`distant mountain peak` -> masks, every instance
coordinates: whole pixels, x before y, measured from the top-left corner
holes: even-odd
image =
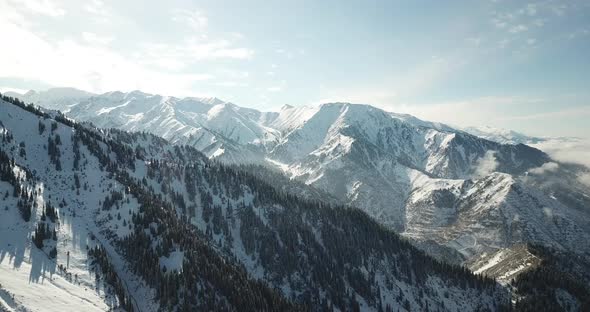
[[[507,129],[493,127],[486,125],[481,126],[474,126],[462,128],[461,130],[476,136],[493,141],[504,144],[535,144],[541,142],[545,140],[545,138],[529,136],[525,134],[515,131]]]

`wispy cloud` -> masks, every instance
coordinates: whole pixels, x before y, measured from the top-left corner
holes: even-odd
[[[590,106],[584,106],[580,107],[577,107],[548,112],[533,114],[520,115],[514,116],[507,116],[499,118],[499,120],[511,121],[515,121],[548,120],[559,118],[568,117],[582,117],[586,116],[590,117]]]
[[[590,168],[590,140],[581,138],[557,138],[555,139],[551,139],[532,145],[534,147],[544,151],[550,155],[554,159],[562,162],[580,164],[584,165]]]
[[[473,169],[473,178],[477,179],[481,179],[494,172],[495,172],[499,164],[496,157],[496,152],[489,150],[482,157],[477,160]]]
[[[532,145],[532,146],[541,150],[549,154],[554,159],[561,162],[583,165],[590,169],[590,139],[572,138],[557,138],[548,140]],[[590,172],[582,172],[578,174],[578,180],[590,188]],[[550,165],[546,166],[544,165],[538,169],[543,172],[556,169],[555,165]]]
[[[287,84],[285,80],[282,80],[277,84],[266,88],[266,91],[271,92],[278,92],[282,91],[286,88]]]
[[[104,36],[100,35],[90,32],[82,32],[82,36],[85,41],[91,44],[102,45],[106,45],[113,41],[115,37],[109,36]]]
[[[528,27],[522,24],[518,24],[520,25],[516,25],[510,28],[509,31],[511,33],[516,33],[523,32],[528,30]]]
[[[512,45],[519,53],[526,49],[537,48],[538,38],[533,42],[528,37],[532,35],[539,37],[555,36],[560,37],[554,32],[562,32],[558,27],[554,27],[551,32],[540,33],[541,29],[549,25],[556,24],[566,16],[570,15],[579,7],[576,1],[566,2],[547,0],[535,1],[522,5],[518,5],[517,2],[509,1],[495,2],[491,13],[490,22],[496,30],[496,33],[500,38],[497,46],[503,49]],[[570,39],[576,38],[580,33],[575,33],[571,32],[569,35]]]
[[[86,2],[84,9],[88,12],[94,15],[101,17],[107,17],[111,14],[107,8],[102,0],[91,0]]]
[[[30,12],[37,14],[42,15],[53,17],[60,17],[66,15],[66,10],[59,6],[58,1],[48,0],[17,0],[19,1],[12,0],[8,1],[15,4],[19,4],[25,8]]]
[[[228,33],[224,36],[209,31],[208,18],[199,10],[175,11],[171,18],[176,18],[178,23],[185,23],[190,30],[180,34],[182,39],[154,44],[125,37],[131,34],[123,32],[117,35],[128,45],[124,50],[114,46],[115,37],[83,29],[79,38],[47,36],[44,31],[39,31],[36,24],[26,22],[35,19],[35,14],[43,14],[52,17],[59,17],[67,13],[58,6],[58,2],[47,0],[17,2],[12,0],[0,4],[0,37],[9,42],[19,42],[10,49],[0,49],[0,77],[40,82],[45,85],[54,86],[69,86],[96,92],[139,89],[167,94],[182,95],[202,95],[194,91],[196,82],[214,79],[214,74],[195,71],[195,64],[201,61],[232,60],[242,60],[251,58],[255,51],[235,44],[244,38],[236,33]],[[122,17],[112,14],[101,0],[93,0],[76,7],[67,7],[75,14],[87,14],[75,16],[79,18],[119,18],[118,23],[130,23]],[[244,85],[244,81],[233,83],[237,77],[223,74],[218,81],[227,86]]]
[[[171,94],[187,94],[196,80],[211,79],[210,75],[202,74],[178,74],[174,75],[154,70],[135,62],[134,60],[103,46],[93,46],[74,41],[65,41],[51,42],[13,24],[0,21],[0,36],[7,40],[20,43],[19,49],[1,49],[0,54],[0,66],[3,70],[3,75],[33,80],[41,80],[56,86],[70,86],[92,91],[145,89]]]
[[[386,110],[390,110],[398,95],[391,86],[378,86],[374,85],[370,86],[358,86],[347,88],[339,88],[322,85],[321,84],[320,89],[319,97],[315,100],[309,102],[308,105],[316,105],[325,103],[340,102],[346,102],[358,104],[370,104]]]
[[[574,31],[569,34],[568,33],[568,38],[571,39],[573,39],[581,37],[585,37],[589,35],[590,35],[590,29],[584,28],[583,29],[579,29]]]
[[[168,43],[159,42],[142,44],[142,50],[146,56],[158,56],[159,59],[175,59],[179,63],[188,64],[196,61],[222,59],[250,59],[254,54],[254,50],[248,48],[236,46],[235,41],[245,38],[242,34],[235,32],[228,33],[226,38],[216,35],[211,35],[209,31],[209,20],[202,11],[198,10],[174,9],[172,12],[172,21],[179,23],[187,27],[191,30],[186,32],[183,39],[180,42]]]
[[[208,24],[208,18],[204,14],[204,13],[199,10],[173,9],[172,14],[172,19],[173,21],[182,23],[188,26],[194,31],[203,31],[207,28]]]
[[[245,87],[249,86],[249,84],[245,82],[229,81],[223,81],[221,82],[217,82],[212,84],[214,85],[224,87]]]
[[[22,94],[26,93],[29,90],[18,88],[10,87],[0,86],[0,91],[1,93],[10,92],[14,92]]]
[[[534,174],[541,175],[548,172],[552,172],[556,171],[559,167],[559,165],[557,163],[553,162],[546,162],[548,163],[544,163],[542,166],[535,168],[529,170],[529,173]]]
[[[192,37],[186,39],[181,43],[170,44],[162,43],[151,43],[143,44],[141,49],[144,55],[150,57],[156,57],[182,60],[187,63],[205,60],[224,59],[249,59],[254,55],[254,51],[250,49],[241,47],[235,47],[231,41],[223,39],[217,39],[211,40]]]

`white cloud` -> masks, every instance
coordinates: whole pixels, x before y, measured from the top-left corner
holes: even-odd
[[[568,7],[567,5],[563,4],[554,4],[556,5],[552,5],[549,7],[553,12],[554,13],[559,16],[564,16]]]
[[[511,40],[505,38],[505,39],[500,40],[498,43],[498,47],[501,49],[502,49],[506,48],[511,41]]]
[[[208,18],[204,14],[204,13],[199,10],[194,10],[176,9],[172,11],[173,15],[172,19],[173,21],[183,23],[190,27],[194,31],[198,32],[203,31],[207,28],[208,24]]]
[[[585,185],[589,187],[590,187],[590,173],[583,173],[578,176],[578,180]]]
[[[454,101],[435,103],[410,104],[392,100],[393,105],[389,105],[386,109],[394,112],[410,114],[422,119],[441,122],[462,127],[466,127],[476,125],[512,129],[523,132],[527,132],[539,136],[590,136],[585,129],[576,130],[572,123],[581,123],[584,118],[590,118],[590,106],[576,106],[554,111],[547,111],[536,113],[531,113],[537,106],[549,108],[551,103],[562,103],[576,100],[564,95],[547,98],[541,98],[529,96],[490,96]]]
[[[473,177],[477,179],[482,178],[496,171],[499,164],[496,158],[496,152],[489,150],[482,157],[477,160],[475,165]]]
[[[528,30],[528,27],[522,24],[521,24],[514,26],[510,28],[509,32],[512,33],[516,33],[523,32]]]
[[[590,116],[590,106],[583,106],[577,107],[569,108],[557,111],[548,112],[532,114],[513,116],[506,116],[499,118],[499,120],[508,121],[521,121],[544,120],[552,120],[557,118],[572,117],[577,117]]]
[[[472,44],[476,46],[480,46],[483,40],[481,37],[475,37],[471,38],[468,38],[467,41]]]
[[[59,7],[55,1],[51,0],[17,0],[19,1],[10,0],[11,2],[19,4],[24,7],[30,12],[37,14],[42,15],[53,17],[59,17],[63,16],[67,13],[63,8]]]
[[[282,90],[282,87],[278,86],[273,86],[275,87],[271,87],[267,88],[267,91],[272,92],[278,92]]]
[[[583,29],[579,29],[569,34],[568,37],[570,39],[574,39],[580,37],[584,37],[590,34],[590,30],[585,28]]]
[[[553,218],[553,210],[551,208],[547,207],[543,207],[543,212],[546,217],[550,219]]]
[[[177,34],[180,39],[163,40],[154,44],[128,37],[132,34],[124,31],[117,32],[117,42],[113,36],[104,36],[105,30],[96,31],[93,26],[102,25],[101,21],[110,20],[118,25],[136,23],[127,18],[112,14],[102,0],[92,0],[77,7],[67,7],[72,12],[80,15],[74,17],[94,20],[95,23],[81,24],[80,38],[57,37],[51,28],[38,29],[46,24],[38,24],[35,14],[58,16],[65,14],[53,1],[47,0],[18,2],[14,0],[8,2],[0,1],[0,37],[7,42],[19,43],[10,49],[0,49],[0,77],[10,79],[39,81],[42,85],[75,87],[95,92],[142,89],[151,92],[178,95],[201,95],[194,92],[196,82],[213,79],[216,74],[195,72],[196,65],[201,61],[232,60],[242,60],[251,58],[254,54],[253,50],[235,44],[245,37],[238,33],[211,34],[207,33],[208,19],[202,12],[195,10],[190,11],[176,10],[173,19],[191,26],[189,32],[185,26]],[[243,86],[244,82],[232,83],[249,75],[242,72],[235,75],[223,73],[220,84],[230,86]],[[119,41],[128,43],[132,49],[127,46],[123,49],[116,46]],[[201,32],[195,33],[198,28]]]
[[[533,3],[529,3],[526,8],[526,12],[529,16],[533,16],[536,15],[537,11],[537,5]]]
[[[221,81],[223,82],[219,82],[213,83],[213,85],[225,87],[247,87],[248,85],[249,84],[244,82],[228,81]]]
[[[82,35],[83,39],[90,44],[99,45],[106,45],[113,41],[114,39],[113,37],[109,36],[104,36],[98,35],[94,33],[88,32],[83,32]]]
[[[17,88],[10,87],[0,86],[0,93],[10,92],[14,92],[18,93],[23,94],[29,91],[29,90]]]
[[[220,75],[228,78],[234,80],[242,80],[246,79],[250,77],[250,73],[246,71],[233,70],[229,69],[221,69],[216,71],[216,73]]]
[[[513,96],[488,96],[478,98],[455,101],[419,105],[403,104],[398,104],[392,105],[390,109],[396,112],[410,114],[420,118],[464,126],[475,125],[492,125],[489,123],[506,116],[504,112],[500,111],[501,108],[509,106],[541,102],[542,99]]]
[[[545,173],[548,172],[555,172],[559,167],[559,165],[557,163],[553,162],[546,162],[548,163],[544,163],[542,166],[535,168],[529,170],[529,173],[534,174],[540,175]]]
[[[554,159],[561,162],[580,164],[584,165],[590,168],[590,140],[578,138],[557,138],[530,145],[549,154]]]
[[[386,86],[382,87],[373,87],[339,88],[330,88],[321,86],[321,91],[318,99],[310,102],[309,105],[314,105],[326,103],[341,102],[346,102],[360,104],[370,104],[386,110],[390,110],[397,96],[397,94],[393,91],[391,87]]]
[[[571,163],[585,166],[590,170],[590,140],[588,140],[577,138],[555,138],[536,144],[530,145],[549,154],[555,160],[565,163]],[[590,171],[581,172],[577,176],[579,182],[589,187],[590,187]],[[551,163],[547,163],[539,168],[534,168],[531,172],[536,169],[539,169],[540,173],[557,169],[557,164]]]
[[[470,51],[463,49],[458,49],[442,56],[433,56],[417,64],[405,75],[396,77],[394,81],[388,81],[389,85],[384,87],[390,89],[394,86],[396,91],[389,91],[390,94],[395,93],[402,97],[408,97],[420,95],[428,92],[431,87],[442,81],[447,80],[456,72],[466,65],[473,61],[475,57]]]
[[[500,2],[496,2],[492,11],[490,20],[492,24],[497,30],[497,36],[503,36],[510,35],[510,37],[518,37],[518,35],[527,32],[533,32],[535,29],[543,27],[547,24],[559,22],[558,20],[569,13],[576,5],[565,4],[558,1],[547,0],[549,1],[534,1],[522,6],[515,8],[513,4],[516,3],[510,1]],[[536,39],[529,39],[525,41],[529,48],[533,47],[536,43]],[[505,48],[508,42],[503,38],[499,47]],[[574,36],[571,32],[568,37],[573,38]],[[523,45],[518,45],[517,48],[522,49]],[[561,31],[556,29],[552,31]]]
[[[280,48],[279,49],[275,49],[275,51],[278,55],[279,54],[286,56],[289,60],[290,59],[294,58],[295,54],[293,52]],[[298,49],[297,52],[298,53],[302,55],[306,54],[305,53],[305,50],[301,49]]]
[[[509,23],[515,19],[514,15],[510,13],[492,12],[493,17],[491,20],[492,24],[497,28],[502,29],[506,28],[509,24]]]
[[[254,51],[248,48],[234,47],[232,42],[224,39],[206,40],[198,39],[193,37],[185,39],[185,42],[178,44],[168,44],[160,43],[144,44],[141,49],[144,55],[150,57],[154,57],[183,60],[187,63],[196,61],[220,59],[249,59],[254,55]]]
[[[546,19],[542,18],[538,18],[533,21],[533,25],[538,26],[536,27],[541,27],[545,25],[546,21]]]
[[[177,71],[179,71],[183,69],[187,66],[184,62],[178,59],[169,57],[159,57],[155,56],[154,58],[148,59],[141,61],[145,64],[153,65],[161,69],[172,72]]]
[[[101,16],[106,16],[110,15],[110,14],[105,5],[103,1],[99,0],[89,0],[91,1],[87,1],[86,5],[84,7],[85,10],[90,13]]]
[[[98,92],[113,90],[129,90],[140,89],[167,94],[184,95],[193,95],[191,91],[193,84],[197,81],[213,78],[206,74],[169,74],[151,69],[125,56],[105,47],[86,45],[75,41],[67,40],[51,42],[22,27],[9,22],[0,20],[0,37],[9,42],[19,42],[18,49],[0,49],[0,66],[2,70],[1,77],[15,77],[28,80],[39,80],[54,86],[69,86],[91,91]]]

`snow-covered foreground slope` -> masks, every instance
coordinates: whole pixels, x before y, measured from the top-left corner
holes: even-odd
[[[497,309],[507,302],[507,293],[492,280],[474,276],[464,269],[436,262],[358,210],[306,201],[279,191],[252,175],[214,163],[192,148],[175,146],[150,135],[98,130],[72,123],[58,115],[56,121],[41,112],[0,101],[1,159],[1,187],[0,302],[7,310],[106,310],[116,307],[137,311],[222,309],[251,311],[324,310],[330,307],[337,311],[391,309],[395,310],[446,309],[472,310],[479,308]],[[40,224],[48,228],[48,235],[38,240]]]
[[[556,163],[545,153],[522,144],[501,144],[495,141],[511,143],[532,139],[513,132],[494,129],[470,129],[477,134],[493,140],[487,140],[442,124],[424,121],[408,115],[390,113],[368,105],[333,103],[310,107],[283,107],[279,112],[265,113],[221,101],[189,98],[183,99],[147,94],[136,91],[128,93],[114,92],[91,96],[81,100],[73,96],[68,107],[68,115],[76,120],[89,121],[103,127],[115,127],[126,130],[146,131],[168,139],[177,144],[190,144],[212,158],[228,163],[258,163],[278,169],[290,178],[302,182],[327,193],[341,202],[361,208],[382,223],[410,237],[435,254],[459,262],[485,252],[490,252],[524,242],[537,242],[582,253],[588,252],[588,248],[574,248],[578,243],[587,239],[590,200],[588,188],[578,182],[578,177],[589,169]],[[534,181],[555,177],[557,172],[564,186]],[[54,108],[64,104],[54,104],[43,104]],[[26,101],[35,99],[22,96]]]
[[[101,171],[97,160],[82,146],[78,152],[84,164],[84,172],[73,169],[74,159],[72,128],[39,117],[3,101],[0,105],[0,131],[2,135],[1,150],[14,158],[13,172],[20,180],[16,183],[0,182],[0,192],[2,196],[0,215],[0,281],[5,301],[11,309],[38,311],[79,311],[83,309],[102,311],[117,307],[121,303],[114,294],[111,286],[96,278],[95,269],[86,253],[100,241],[108,250],[113,248],[100,231],[117,225],[112,222],[105,223],[103,228],[97,227],[95,221],[102,217],[98,212],[99,203],[109,191],[123,190],[122,186]],[[153,295],[148,289],[131,290],[143,284],[135,277],[124,270],[125,266],[121,264],[119,275],[126,276],[126,284],[136,301],[136,309],[143,311],[157,311],[157,305],[144,305]],[[42,250],[32,244],[32,236],[37,224],[46,224],[56,231],[56,240],[47,239]],[[60,170],[56,170],[56,162],[51,161],[48,152],[48,139],[50,138],[60,138]],[[24,220],[18,208],[30,205],[20,194],[15,197],[15,184],[30,197],[31,216],[29,221]],[[58,219],[53,223],[44,214],[44,208],[52,204],[59,208]],[[57,254],[53,257],[49,257],[51,246],[56,246]],[[45,125],[46,130],[39,134],[39,124]],[[112,261],[117,262],[118,257],[114,256]],[[77,188],[76,184],[84,186]]]

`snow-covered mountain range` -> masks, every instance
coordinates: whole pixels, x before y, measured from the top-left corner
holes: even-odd
[[[345,103],[330,103],[308,107],[285,106],[278,112],[263,112],[238,106],[215,98],[179,98],[148,94],[138,91],[126,93],[113,92],[97,95],[69,89],[53,89],[43,92],[31,92],[17,96],[26,102],[34,102],[47,108],[61,110],[74,120],[89,121],[100,127],[149,132],[178,144],[192,145],[210,158],[233,164],[255,163],[277,168],[290,178],[322,190],[349,205],[359,207],[384,224],[415,240],[428,251],[452,261],[460,262],[527,242],[534,242],[580,253],[590,253],[590,246],[584,243],[590,238],[590,190],[576,179],[586,168],[556,162],[543,152],[520,143],[537,140],[514,132],[472,128],[459,130],[443,124],[419,120],[412,116],[387,112],[371,106]],[[561,183],[542,183],[550,176]]]
[[[478,310],[496,310],[508,303],[508,291],[490,279],[473,275],[466,269],[437,262],[373,220],[360,210],[304,199],[284,192],[246,172],[212,162],[192,147],[175,145],[153,135],[101,129],[72,121],[59,114],[46,112],[10,99],[11,103],[0,100],[0,304],[0,311],[102,311],[115,309],[129,311],[311,311]]]

